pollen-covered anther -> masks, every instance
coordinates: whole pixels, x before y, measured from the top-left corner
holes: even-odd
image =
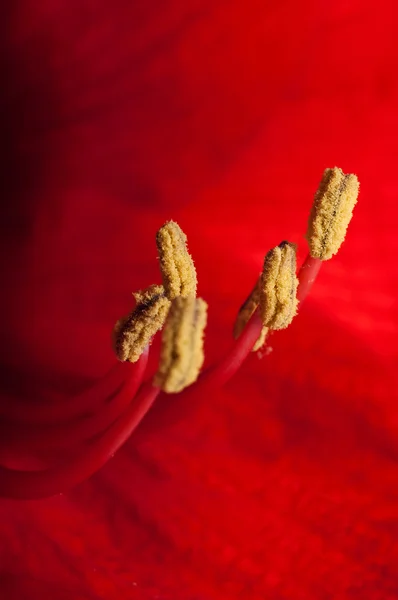
[[[262,322],[265,327],[274,330],[284,329],[290,324],[297,312],[298,301],[296,296],[298,281],[296,275],[296,246],[288,242],[283,242],[268,252],[265,258],[263,272],[261,277],[260,294],[260,305]]]
[[[323,260],[327,260],[337,253],[345,237],[359,193],[359,183],[357,177],[352,174],[345,175],[340,168],[334,167],[325,170],[319,187],[315,195],[310,217],[306,236],[308,241],[311,257]]]
[[[207,303],[202,299],[190,296],[186,298],[180,297],[173,300],[162,335],[162,344],[159,368],[154,380],[154,385],[169,393],[179,392],[196,381],[204,360],[203,341],[204,330],[207,322]]]
[[[113,342],[115,351],[119,360],[123,361],[136,362],[153,337],[164,325],[171,302],[166,298],[164,289],[162,285],[153,285],[145,289],[134,293],[137,304],[135,308],[128,316],[121,319],[116,323],[113,332]]]
[[[233,334],[234,338],[238,339],[249,321],[258,307],[260,302],[260,295],[261,277],[259,277],[253,289],[246,300],[240,308],[234,325]],[[268,327],[263,326],[261,333],[252,350],[256,352],[264,345],[268,331]]]
[[[161,272],[166,295],[171,300],[179,296],[186,297],[191,295],[195,296],[197,287],[197,275],[193,260],[187,249],[187,237],[176,222],[168,221],[157,231],[156,240],[159,255]]]

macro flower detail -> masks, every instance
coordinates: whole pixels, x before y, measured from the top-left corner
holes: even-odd
[[[173,300],[162,336],[162,345],[159,370],[154,379],[154,384],[158,386],[164,391],[170,393],[179,392],[196,380],[204,360],[203,343],[203,334],[207,318],[207,305],[202,299],[198,299],[193,296],[189,296],[185,298],[179,297]]]
[[[324,599],[397,600],[398,548],[396,541],[398,510],[397,325],[395,268],[398,226],[396,156],[398,87],[396,83],[398,2],[380,0],[376,11],[370,2],[303,3],[219,2],[84,2],[73,0],[3,2],[2,25],[3,206],[1,222],[3,267],[0,423],[1,596],[5,600],[155,600]],[[204,342],[205,361],[194,383],[175,394],[155,386],[170,307],[155,241],[157,229],[172,218],[189,238],[179,247],[192,255],[198,275],[197,290],[186,295],[204,298],[209,306]],[[328,263],[320,241],[308,249],[306,234],[311,204],[326,166],[359,176],[361,196],[341,250]],[[298,313],[286,330],[272,331],[262,324],[259,291],[252,296],[268,251],[284,240],[297,244]],[[126,335],[126,322],[138,307],[149,302],[157,284],[169,304],[155,332],[151,318],[136,325],[137,340]],[[124,355],[115,353],[109,337],[119,317],[116,332],[125,330]],[[175,288],[177,303],[184,293],[180,281]]]
[[[156,239],[159,255],[159,263],[165,287],[156,284],[134,294],[137,305],[128,318],[119,319],[114,328],[114,344],[117,357],[123,361],[136,362],[152,340],[153,336],[164,326],[159,369],[154,378],[154,386],[167,393],[178,393],[196,381],[204,360],[203,339],[207,318],[207,305],[204,300],[196,298],[197,276],[193,261],[187,249],[187,237],[176,222],[170,220],[157,231]]]
[[[136,300],[137,305],[130,315],[117,321],[113,331],[114,343],[114,349],[119,360],[123,361],[136,362],[140,357],[144,350],[158,330],[162,328],[166,319],[168,311],[170,307],[170,301],[166,298],[163,286],[159,285],[153,285],[143,291],[139,291],[133,294]]]
[[[341,169],[337,168],[325,170],[320,186],[316,192],[311,212],[306,236],[309,246],[309,253],[300,270],[299,279],[296,275],[296,245],[285,241],[268,252],[264,259],[263,270],[252,291],[239,310],[233,329],[234,338],[238,339],[247,324],[260,306],[262,327],[252,349],[255,353],[265,344],[269,330],[285,329],[292,321],[297,312],[299,302],[304,300],[317,276],[323,261],[337,253],[344,239],[359,192],[359,184],[356,175],[344,175]]]
[[[263,271],[254,289],[240,310],[234,332],[238,337],[230,351],[214,365],[199,374],[204,359],[203,348],[203,334],[207,317],[207,303],[196,297],[196,271],[186,247],[186,236],[175,222],[169,221],[158,231],[157,242],[164,286],[154,285],[134,293],[137,305],[128,317],[119,320],[114,329],[114,342],[117,355],[121,360],[103,379],[100,385],[94,386],[70,401],[67,406],[61,406],[48,413],[45,401],[33,408],[23,401],[8,407],[9,415],[21,422],[16,427],[16,448],[19,438],[23,448],[30,441],[41,449],[70,441],[73,428],[78,432],[77,439],[91,442],[82,457],[73,452],[71,457],[54,466],[33,472],[0,467],[0,495],[15,498],[37,498],[54,495],[81,482],[102,467],[126,441],[150,409],[161,391],[172,393],[183,391],[188,385],[196,395],[223,385],[236,373],[253,348],[257,348],[264,343],[268,329],[282,329],[290,323],[296,313],[298,301],[305,300],[322,262],[309,254],[296,276],[296,246],[285,241],[268,252],[265,258]],[[154,379],[143,383],[151,339],[164,324],[160,364]],[[124,361],[134,363],[122,378]],[[73,413],[77,421],[72,425],[67,421]],[[33,427],[27,430],[30,413]]]
[[[259,293],[261,310],[261,315],[264,326],[274,330],[284,329],[291,323],[297,312],[298,301],[296,296],[298,281],[296,274],[296,246],[288,242],[284,241],[278,246],[270,250],[265,257],[263,272],[260,279],[260,289]]]
[[[263,270],[250,294],[239,310],[234,326],[233,333],[235,339],[239,338],[246,325],[259,306],[261,314],[262,326],[260,334],[253,347],[253,352],[258,351],[265,343],[269,330],[284,329],[290,324],[297,312],[298,301],[297,296],[297,290],[298,280],[296,274],[296,245],[284,241],[278,246],[270,250],[264,258]]]
[[[196,296],[197,280],[196,271],[193,260],[187,249],[187,237],[175,221],[169,221],[157,231],[156,241],[158,249],[160,265],[166,296],[170,301],[179,296],[186,297],[191,295]]]
[[[359,183],[357,177],[352,174],[345,175],[339,167],[326,169],[315,197],[309,221],[307,235],[311,257],[323,260],[327,260],[337,253],[345,238],[346,233],[359,194]]]
[[[175,301],[164,336],[162,365],[157,380],[163,391],[180,391],[196,379],[203,360],[202,340],[206,319],[205,302],[195,300],[197,277],[193,261],[187,249],[187,237],[176,222],[168,221],[157,232],[156,239],[159,255],[159,263],[164,285],[153,284],[146,289],[133,293],[137,305],[129,316],[119,319],[115,325],[113,332],[114,347],[117,357],[122,361],[136,362],[157,332],[163,327],[171,305],[171,301]],[[176,342],[180,352],[178,366],[169,353],[171,339]],[[189,328],[190,315],[192,318],[193,334],[198,331],[198,335],[190,335]],[[178,371],[181,382],[172,383],[173,377]],[[179,317],[181,320],[181,332],[177,326]],[[173,348],[173,354],[178,350]],[[184,298],[188,302],[181,302]]]

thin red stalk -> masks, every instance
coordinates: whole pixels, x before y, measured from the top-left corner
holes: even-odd
[[[12,498],[31,499],[49,496],[59,493],[79,483],[89,477],[106,463],[128,438],[141,421],[152,405],[161,390],[147,382],[134,401],[120,417],[98,438],[93,441],[82,456],[63,463],[57,467],[41,471],[21,471],[0,467],[0,496]],[[197,384],[191,388],[192,392],[204,391],[207,384],[213,388],[224,384],[235,374],[250,352],[261,331],[262,325],[258,312],[256,311],[229,353],[216,365],[207,369],[199,378]],[[299,280],[298,297],[301,302],[305,299],[320,269],[321,261],[307,257],[299,272]],[[96,406],[99,399],[93,397],[93,391],[89,391],[79,396],[85,398],[84,411],[91,402]],[[63,418],[66,413],[53,411],[51,422],[57,416]],[[93,388],[100,388],[103,395],[103,381]],[[111,372],[109,379],[113,379],[115,373]],[[48,408],[42,416],[48,415]],[[109,383],[105,377],[105,386]]]
[[[64,424],[44,425],[33,426],[29,424],[18,424],[11,427],[4,424],[5,429],[3,439],[8,437],[11,444],[14,448],[22,444],[24,448],[33,446],[35,450],[42,449],[65,447],[87,440],[104,431],[122,414],[135,396],[142,381],[148,360],[148,349],[147,347],[134,368],[130,363],[131,375],[119,393],[102,407],[97,409],[95,413]]]
[[[257,309],[244,329],[244,330],[227,355],[215,365],[205,370],[198,379],[197,383],[192,388],[192,390],[201,391],[208,385],[221,387],[237,372],[244,361],[250,353],[254,344],[259,337],[262,329],[262,324]],[[303,302],[310,290],[316,278],[321,266],[322,261],[312,258],[308,255],[300,269],[298,274],[299,284],[297,292],[297,296],[300,302]]]
[[[305,260],[301,267],[298,275],[299,283],[297,293],[297,297],[300,303],[304,301],[310,291],[312,286],[316,279],[322,264],[322,261],[316,258],[313,258],[308,254]]]
[[[26,423],[49,424],[67,421],[88,413],[102,404],[112,395],[115,395],[122,385],[126,375],[131,368],[131,363],[117,362],[106,374],[91,387],[83,392],[68,399],[52,403],[40,399],[33,401],[26,398],[8,398],[0,408],[0,414],[7,419]]]
[[[133,402],[119,419],[113,423],[105,433],[90,444],[82,455],[51,469],[40,471],[21,471],[0,467],[0,496],[17,499],[36,499],[51,496],[63,492],[90,477],[104,465],[127,440],[149,410],[159,393],[160,389],[155,387],[150,383],[146,383],[142,388]]]
[[[214,365],[206,369],[200,376],[197,382],[192,389],[198,390],[205,386],[220,387],[226,383],[239,369],[251,351],[256,341],[260,335],[262,327],[262,323],[257,310],[253,315],[238,339],[223,359]]]

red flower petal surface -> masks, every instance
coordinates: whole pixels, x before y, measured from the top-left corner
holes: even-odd
[[[363,188],[348,239],[337,257],[326,264],[308,302],[289,330],[271,337],[272,353],[260,360],[254,355],[227,388],[190,406],[164,395],[122,451],[98,474],[69,493],[38,502],[0,501],[1,560],[0,589],[4,598],[125,598],[174,600],[352,598],[390,600],[398,597],[397,485],[396,273],[398,211],[396,207],[397,69],[396,27],[398,14],[394,1],[355,2],[314,3],[238,1],[164,2],[22,0],[2,9],[2,73],[3,175],[7,200],[1,212],[3,285],[1,362],[5,390],[37,398],[43,392],[71,393],[104,372],[113,360],[108,337],[115,319],[128,310],[131,291],[158,280],[154,232],[165,219],[175,218],[187,233],[199,274],[201,295],[211,303],[206,352],[209,363],[228,347],[234,315],[253,283],[267,249],[286,238],[301,245],[312,196],[324,167],[337,165],[358,175]]]

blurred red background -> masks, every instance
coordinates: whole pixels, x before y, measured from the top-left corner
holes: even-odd
[[[0,211],[2,279],[1,365],[3,390],[35,397],[44,388],[67,394],[103,373],[113,360],[109,339],[114,321],[129,309],[133,290],[159,280],[154,233],[166,219],[175,218],[186,232],[199,275],[199,293],[211,304],[206,346],[208,363],[228,348],[234,316],[259,271],[265,252],[284,238],[299,243],[301,259],[305,253],[304,232],[312,198],[325,166],[356,173],[361,181],[360,199],[346,242],[338,256],[326,264],[306,305],[289,330],[272,338],[273,353],[261,360],[254,355],[233,382],[177,422],[173,421],[173,399],[161,397],[167,411],[154,409],[135,436],[98,475],[69,493],[46,501],[26,503],[1,502],[0,580],[4,598],[121,598],[190,600],[228,598],[362,598],[398,599],[397,544],[397,451],[398,417],[395,367],[397,355],[397,193],[398,84],[397,7],[393,1],[194,1],[16,0],[1,7],[1,101],[3,202]]]

